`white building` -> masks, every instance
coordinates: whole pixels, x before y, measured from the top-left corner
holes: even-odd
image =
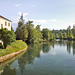
[[[8,19],[0,15],[0,29],[3,28],[8,28],[6,29],[11,30],[11,22],[13,22]]]

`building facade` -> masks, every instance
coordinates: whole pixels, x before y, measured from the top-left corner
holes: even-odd
[[[11,22],[13,22],[8,19],[0,15],[0,29],[3,28],[7,28],[10,32],[11,30]]]

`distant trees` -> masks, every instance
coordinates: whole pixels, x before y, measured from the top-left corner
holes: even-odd
[[[65,30],[63,29],[64,30],[55,31],[55,38],[60,39],[64,39],[73,40],[74,39],[75,41],[75,27],[74,25],[72,29],[71,30],[71,26],[67,26],[69,27]]]
[[[70,39],[71,39],[71,27],[70,25],[67,29],[67,38]]]
[[[72,31],[73,34],[75,40],[75,24],[73,27],[73,33]]]

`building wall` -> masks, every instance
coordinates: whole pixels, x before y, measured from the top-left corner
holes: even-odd
[[[0,17],[0,30],[3,25],[3,28],[8,28],[6,29],[11,30],[11,22],[7,20]],[[6,26],[5,24],[6,21]],[[9,26],[9,24],[10,24],[10,25]]]

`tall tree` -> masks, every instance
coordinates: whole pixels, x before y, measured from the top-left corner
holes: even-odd
[[[70,25],[67,29],[67,35],[69,39],[71,36],[71,27]]]
[[[53,41],[55,38],[55,30],[54,29],[52,30],[53,36]]]
[[[24,23],[23,14],[22,14],[18,23],[18,26],[16,30],[16,37],[18,40],[22,40],[25,41],[28,37],[28,32]]]
[[[73,27],[73,34],[75,40],[75,24]]]
[[[28,39],[27,37],[28,43],[31,43],[32,36],[31,38],[32,33],[31,32],[33,28],[34,30],[34,26],[33,23],[32,25],[33,21],[28,21],[25,25],[28,32]]]

